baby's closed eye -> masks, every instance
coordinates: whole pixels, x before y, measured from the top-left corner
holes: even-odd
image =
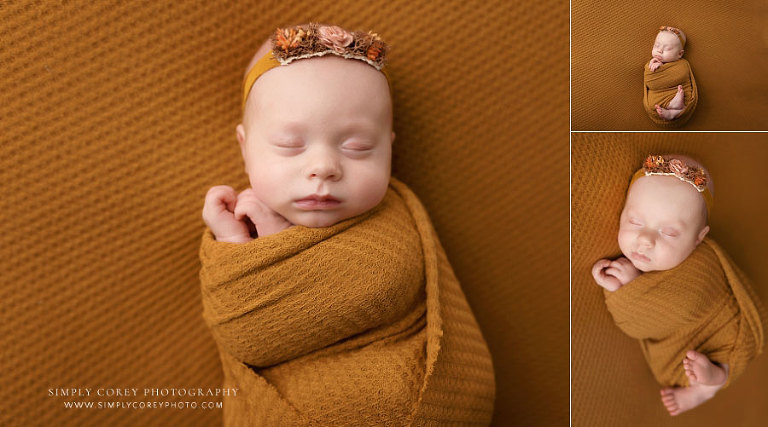
[[[679,232],[677,230],[673,229],[670,229],[664,228],[660,230],[660,233],[666,236],[671,237],[675,237],[679,236]]]
[[[344,142],[340,147],[342,152],[346,155],[352,158],[363,158],[369,156],[373,152],[376,147],[376,144],[370,141],[366,140],[358,140],[354,139]]]
[[[373,149],[374,144],[368,142],[354,141],[350,141],[352,142],[347,142],[342,145],[342,149],[348,150],[359,151],[364,151]]]

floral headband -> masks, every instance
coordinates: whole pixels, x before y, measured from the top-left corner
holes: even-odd
[[[689,165],[678,159],[674,158],[669,159],[662,156],[649,155],[645,160],[642,168],[637,171],[633,176],[630,183],[630,187],[640,177],[653,175],[674,176],[683,181],[692,185],[704,198],[708,214],[709,215],[714,202],[713,197],[707,186],[708,178],[703,169],[694,165]]]
[[[389,79],[384,69],[388,47],[378,34],[370,32],[349,32],[337,26],[328,26],[315,23],[306,25],[283,28],[277,28],[271,37],[272,49],[249,70],[244,79],[242,107],[244,107],[252,86],[258,78],[268,70],[281,66],[287,65],[296,60],[324,56],[329,54],[349,59],[361,60],[378,70],[383,72],[389,84]]]
[[[669,31],[673,33],[677,36],[681,43],[681,48],[684,48],[686,43],[686,39],[682,32],[677,28],[669,26],[660,26],[659,28],[659,32],[664,31]]]

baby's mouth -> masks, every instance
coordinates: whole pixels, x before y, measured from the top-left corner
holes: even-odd
[[[323,210],[332,209],[338,206],[342,202],[335,197],[328,195],[320,195],[314,194],[298,200],[294,202],[297,207],[306,210]]]
[[[634,260],[640,261],[646,263],[651,261],[652,260],[648,257],[644,255],[637,252],[633,252],[629,256]]]

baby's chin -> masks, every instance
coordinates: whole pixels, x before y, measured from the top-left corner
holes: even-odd
[[[664,265],[659,265],[653,261],[649,262],[645,262],[633,259],[625,254],[625,256],[632,264],[636,269],[644,273],[655,271],[664,271],[669,270],[678,266],[682,261],[676,264]]]
[[[349,216],[333,212],[303,212],[295,215],[288,215],[287,218],[292,224],[312,228],[330,227],[349,218]]]

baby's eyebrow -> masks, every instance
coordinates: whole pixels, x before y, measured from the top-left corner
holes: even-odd
[[[668,222],[662,222],[661,227],[659,228],[668,229],[682,230],[685,226],[685,223],[681,221],[675,220],[674,221]]]
[[[344,133],[372,133],[376,131],[378,127],[377,123],[375,121],[367,120],[356,120],[345,124],[344,126],[340,127],[340,131]]]
[[[286,122],[279,125],[280,130],[286,133],[299,133],[303,131],[305,127],[301,122],[295,121],[289,121],[291,122]]]

